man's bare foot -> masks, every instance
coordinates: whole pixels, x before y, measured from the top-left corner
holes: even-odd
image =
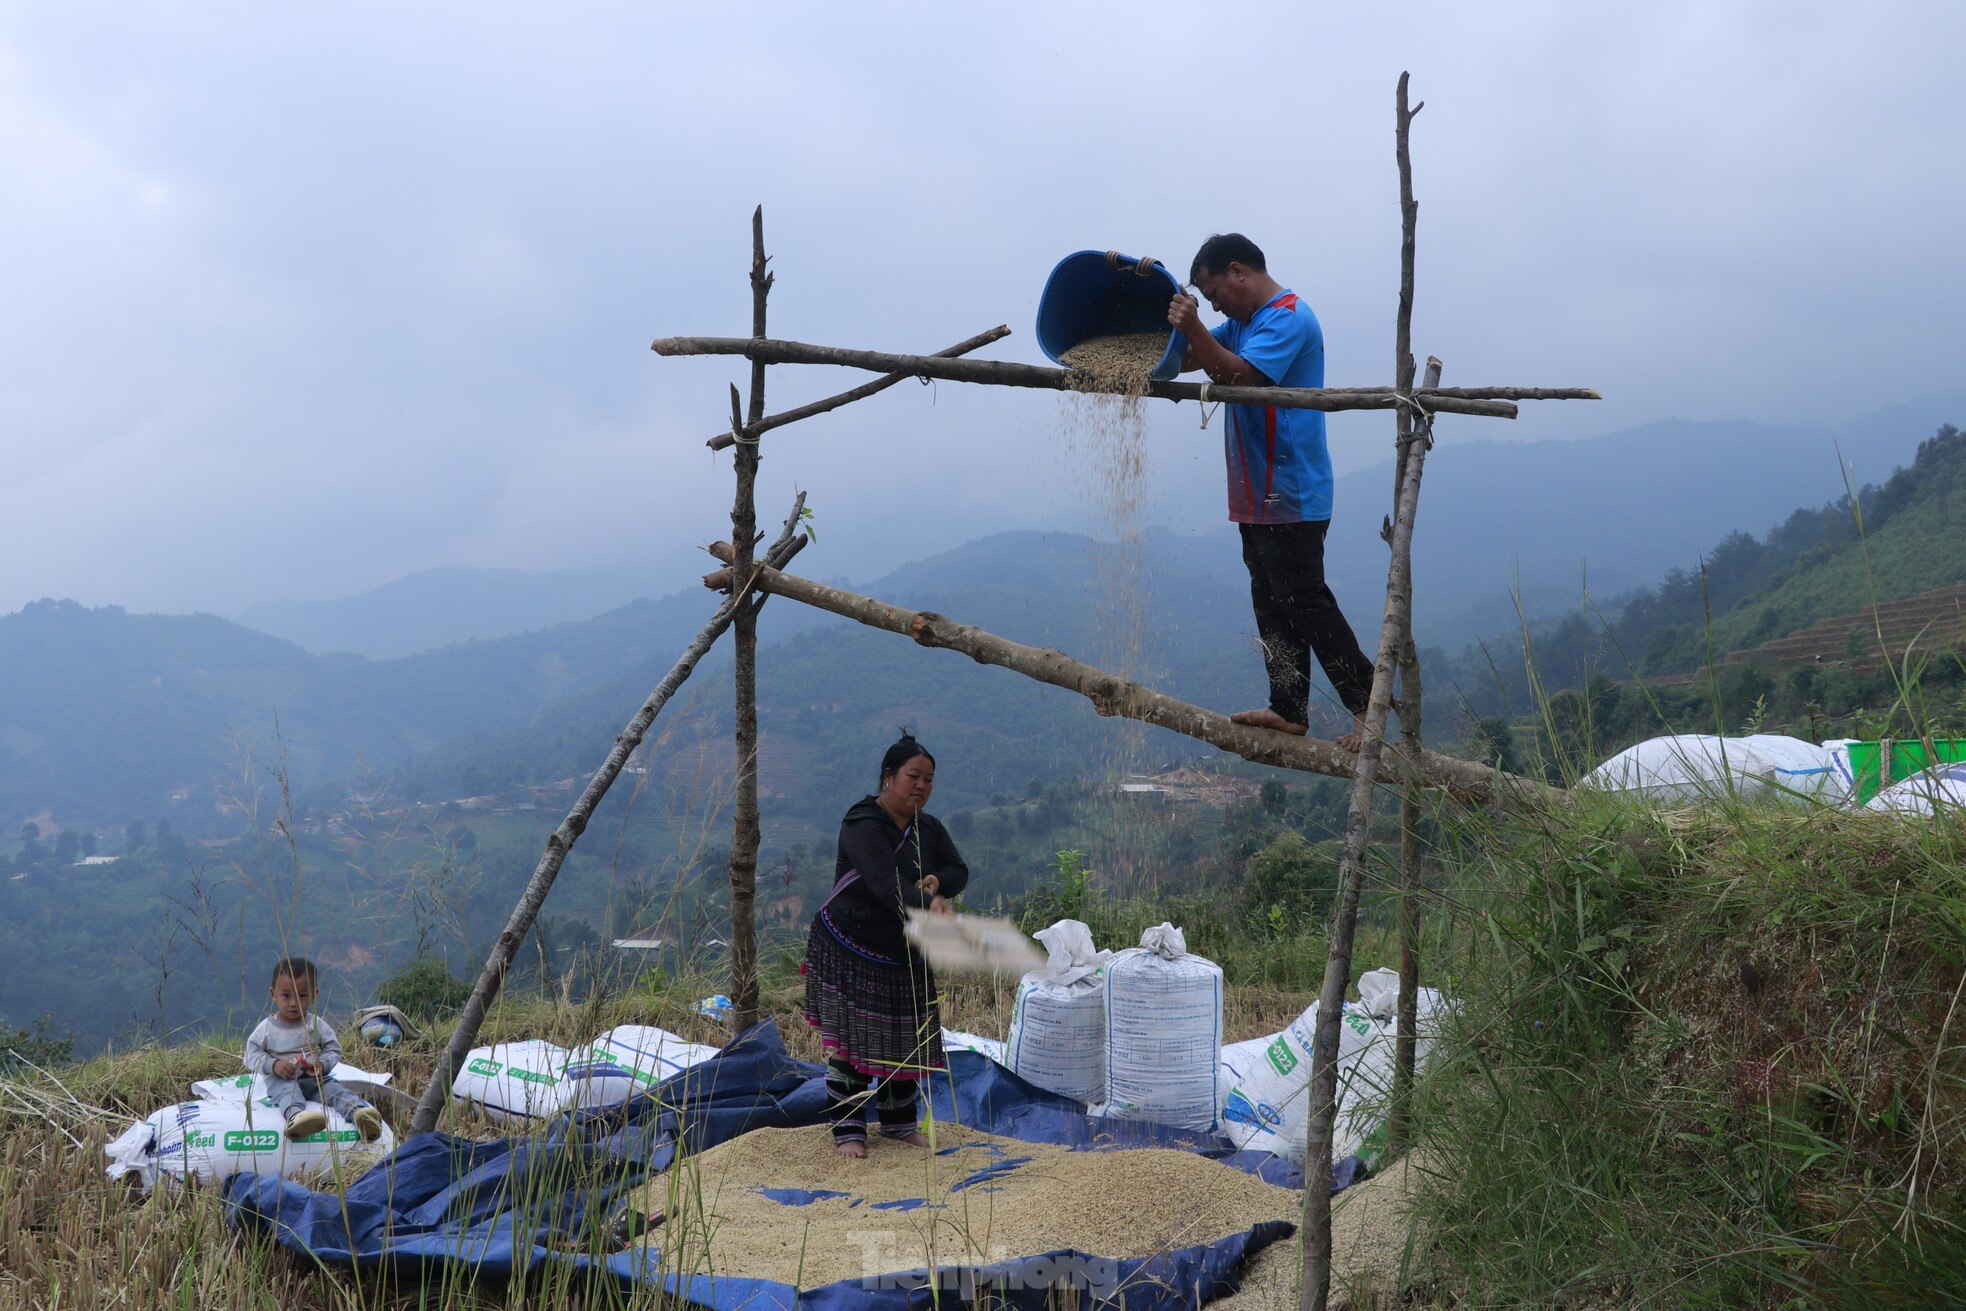
[[[1231,722],[1263,728],[1298,736],[1307,735],[1307,725],[1290,721],[1270,708],[1238,712],[1230,715]]]
[[[864,1142],[850,1140],[836,1143],[835,1150],[842,1157],[848,1159],[865,1159],[867,1155],[867,1147]]]
[[[1355,718],[1352,731],[1337,738],[1335,743],[1340,749],[1349,753],[1356,754],[1362,749],[1365,733],[1365,721],[1361,715]]]

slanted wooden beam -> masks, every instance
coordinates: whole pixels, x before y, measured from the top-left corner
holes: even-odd
[[[1100,386],[1085,372],[1010,362],[896,354],[771,339],[703,337],[658,338],[650,347],[662,356],[736,355],[771,364],[821,364],[861,368],[888,374],[1037,389],[1121,394],[1119,389]],[[1206,386],[1208,401],[1330,411],[1390,409],[1403,403],[1396,388],[1317,389],[1233,386],[1158,380],[1148,385],[1146,395],[1167,400],[1201,400]],[[1414,392],[1414,399],[1430,412],[1516,418],[1517,406],[1504,397],[1522,393],[1525,399],[1602,399],[1595,390],[1586,388],[1486,388],[1458,390],[1491,393],[1474,399],[1456,394],[1454,389]]]
[[[552,833],[532,875],[493,946],[411,1118],[409,1131],[420,1134],[434,1129],[462,1059],[475,1044],[484,1019],[525,936],[529,932],[569,854],[658,714],[737,615],[758,602],[750,574],[745,575],[633,716],[560,825]],[[807,539],[798,532],[805,499],[801,492],[763,561],[783,565],[795,555]]]
[[[1070,657],[1059,650],[1025,645],[932,612],[912,610],[764,567],[753,585],[762,593],[782,596],[913,640],[924,646],[961,652],[979,663],[998,666],[1087,697],[1101,715],[1124,717],[1166,728],[1257,763],[1351,779],[1358,758],[1328,741],[1232,723],[1227,716],[1187,703]],[[1483,764],[1425,752],[1413,774],[1420,782],[1478,803],[1546,804],[1561,797],[1561,792],[1535,780],[1501,772]],[[1406,757],[1395,749],[1386,753],[1381,777],[1390,784],[1408,777]],[[729,543],[718,542],[706,549],[726,564],[736,557]],[[728,586],[729,572],[722,570],[704,579],[707,586]]]
[[[850,403],[876,394],[913,375],[895,373],[858,386],[833,396],[766,417],[755,424],[746,424],[746,430],[753,437],[781,426],[836,409]],[[1000,325],[934,354],[938,359],[962,356],[1011,334],[1008,325]],[[725,449],[737,443],[732,431],[727,431],[705,442],[713,450]]]

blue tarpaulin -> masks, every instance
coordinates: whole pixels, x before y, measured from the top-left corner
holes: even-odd
[[[464,1265],[483,1277],[504,1280],[555,1262],[601,1270],[621,1282],[655,1286],[712,1311],[790,1308],[901,1310],[934,1304],[926,1270],[800,1291],[776,1281],[729,1276],[690,1276],[662,1270],[659,1250],[638,1247],[604,1256],[610,1212],[629,1189],[670,1164],[680,1141],[699,1152],[755,1129],[817,1126],[824,1122],[823,1068],[790,1057],[774,1024],[768,1021],[735,1038],[723,1053],[618,1106],[569,1112],[533,1136],[480,1143],[437,1133],[417,1135],[341,1193],[317,1193],[286,1179],[249,1173],[229,1177],[223,1189],[231,1221],[328,1264],[393,1267],[405,1275],[432,1264]],[[1034,1253],[980,1269],[940,1272],[940,1305],[967,1303],[978,1287],[1003,1306],[1043,1308],[1050,1287],[1071,1283],[1089,1292],[1088,1305],[1140,1311],[1191,1306],[1234,1290],[1243,1259],[1295,1230],[1289,1223],[1265,1223],[1217,1242],[1135,1260],[1071,1251]],[[949,1069],[928,1088],[934,1116],[995,1135],[1092,1151],[1161,1146],[1197,1151],[1286,1187],[1302,1187],[1302,1172],[1267,1154],[1236,1152],[1226,1140],[1139,1122],[1091,1119],[1082,1104],[1036,1088],[978,1053],[951,1052]],[[1014,1166],[1001,1159],[978,1163],[974,1184]],[[1348,1161],[1339,1179],[1350,1183],[1357,1165]]]

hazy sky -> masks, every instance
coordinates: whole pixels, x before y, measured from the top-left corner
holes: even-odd
[[[9,477],[0,530],[0,611],[48,594],[143,609],[236,611],[257,600],[342,596],[441,563],[552,569],[643,561],[658,595],[692,580],[691,547],[728,533],[729,457],[706,452],[741,360],[662,361],[646,349],[656,335],[748,332],[748,213],[762,201],[775,265],[774,336],[926,352],[1003,321],[1018,331],[995,355],[1041,362],[1030,328],[1045,275],[1069,251],[1115,247],[1182,266],[1209,231],[1245,230],[1324,321],[1333,386],[1390,382],[1398,228],[1392,97],[1402,68],[1426,104],[1413,139],[1421,217],[1416,348],[1445,358],[1450,382],[1599,386],[1605,403],[1531,406],[1516,424],[1462,419],[1445,439],[1592,435],[1663,417],[1837,420],[1958,381],[1966,138],[1956,85],[1966,6],[1938,3],[1313,4],[665,5],[0,4],[0,440]],[[906,383],[873,401],[768,437],[760,515],[775,523],[796,484],[810,491],[822,531],[805,569],[860,577],[1001,527],[1082,528],[1100,505],[1052,394]],[[1222,522],[1219,428],[1197,432],[1194,406],[1158,407],[1152,420],[1150,518],[1193,532]],[[1333,421],[1340,470],[1384,457],[1392,421],[1381,414]],[[772,410],[847,387],[864,374],[774,368]]]

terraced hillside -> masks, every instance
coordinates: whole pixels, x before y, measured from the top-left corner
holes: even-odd
[[[1869,606],[1854,614],[1831,617],[1780,638],[1727,654],[1724,664],[1745,665],[1761,662],[1791,662],[1844,660],[1862,664],[1901,660],[1911,651],[1934,652],[1966,643],[1966,584],[1954,584],[1898,601]]]

